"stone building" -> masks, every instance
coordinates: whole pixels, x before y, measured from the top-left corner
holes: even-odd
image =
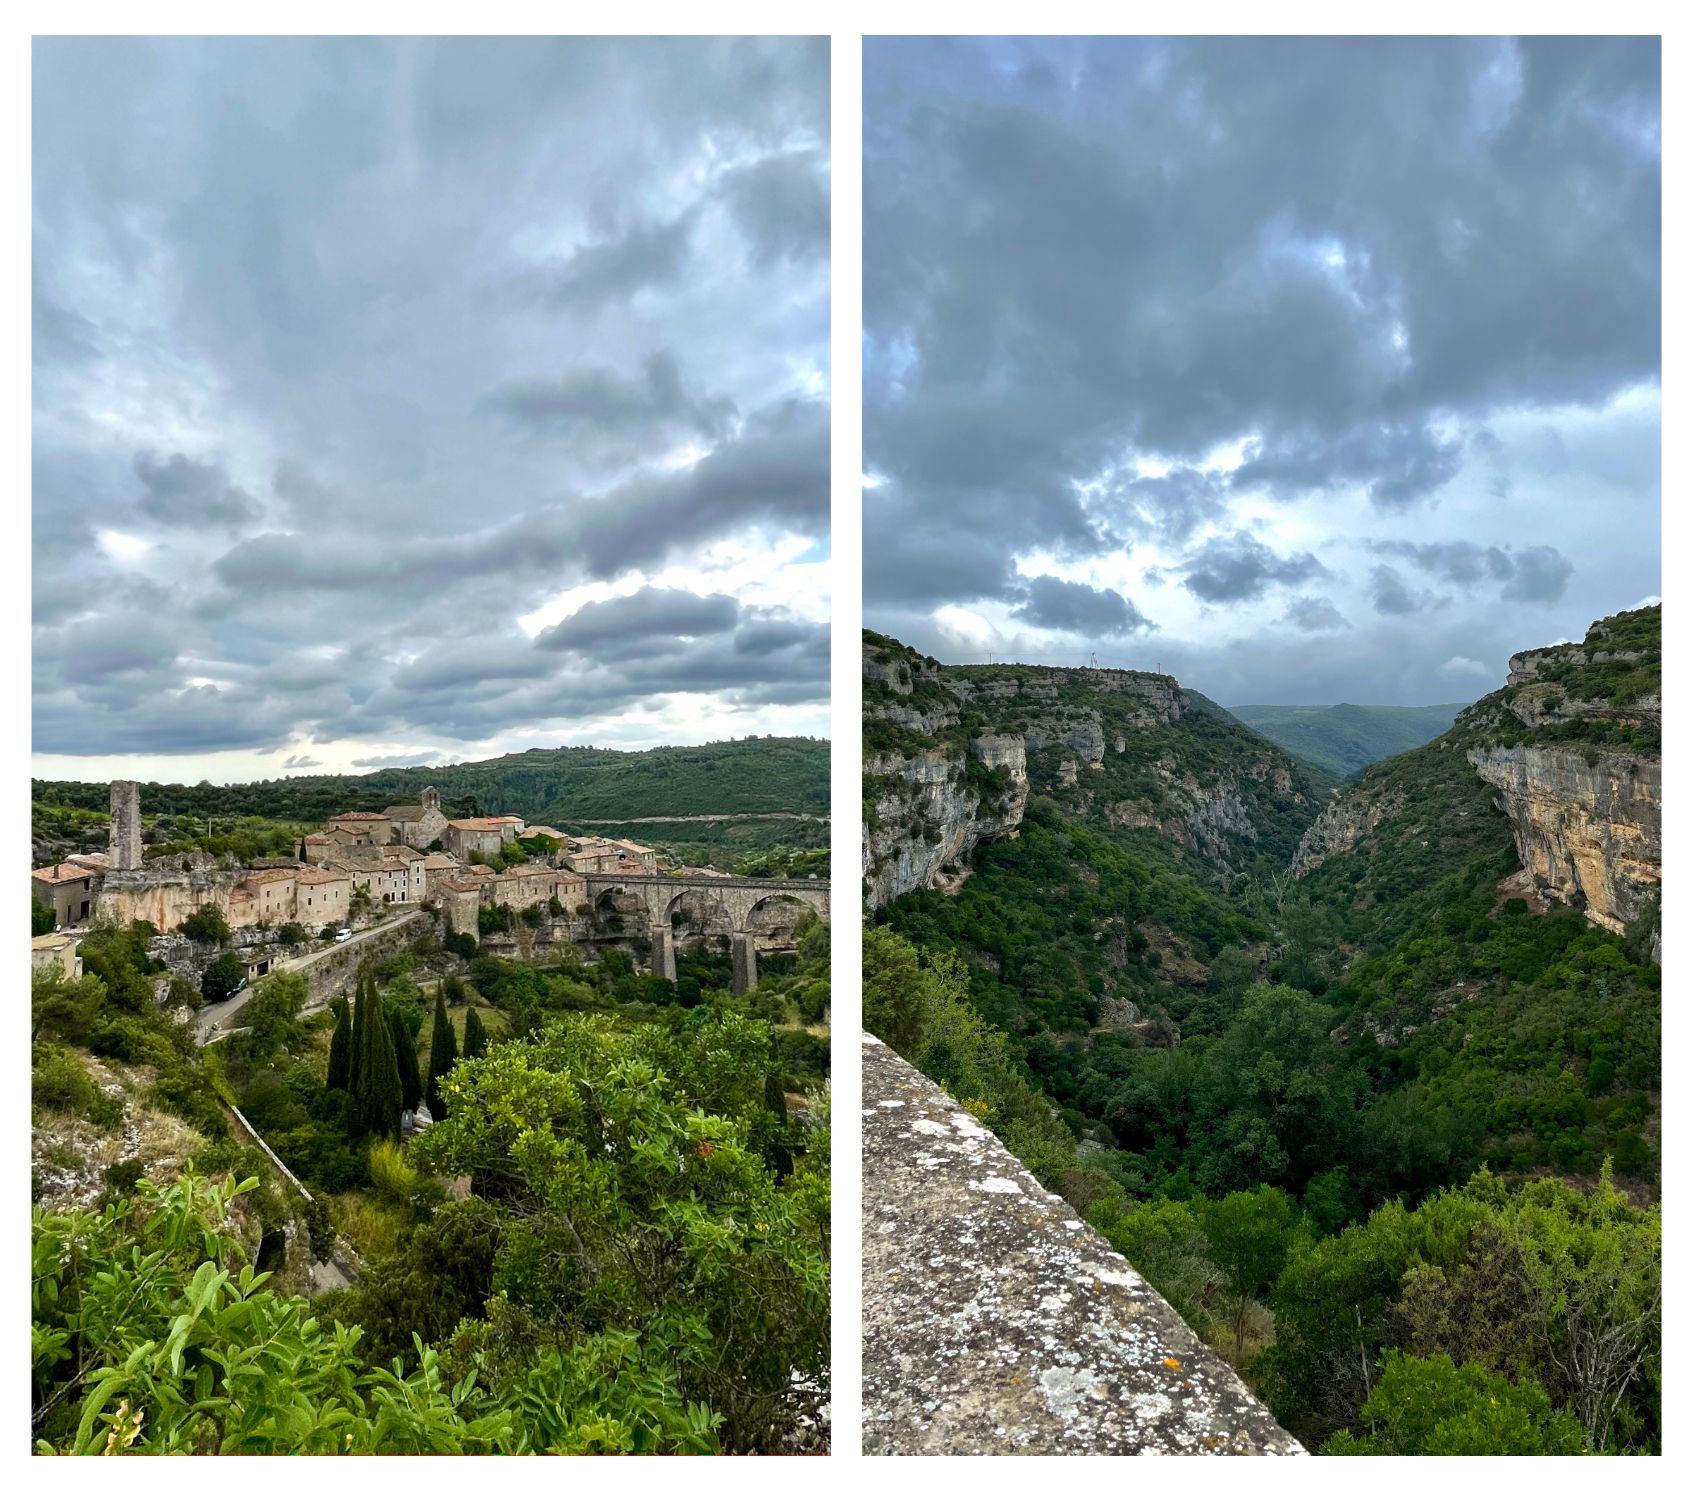
[[[69,928],[90,919],[98,901],[103,872],[93,866],[73,860],[31,871],[32,891],[38,901],[53,910],[57,928]]]
[[[466,863],[474,852],[488,856],[497,856],[505,843],[515,838],[515,830],[504,819],[488,818],[468,818],[448,821],[442,839],[446,852]]]
[[[299,871],[297,878],[297,902],[296,919],[305,927],[320,927],[345,920],[348,914],[353,886],[351,876],[339,870],[323,867],[308,867]]]
[[[399,829],[381,812],[354,811],[335,815],[327,820],[324,832],[336,834],[350,846],[379,846],[395,841]]]
[[[601,874],[652,875],[656,873],[656,851],[628,840],[613,840],[602,838],[579,839],[566,839],[560,853],[561,861],[578,874]]]
[[[78,939],[60,932],[33,937],[31,944],[31,960],[32,974],[58,969],[67,980],[81,977],[83,969],[78,950]]]
[[[384,809],[383,815],[395,829],[395,840],[417,850],[428,850],[430,843],[443,842],[448,822],[440,808],[440,794],[436,788],[428,787],[423,790],[418,805],[395,805]]]

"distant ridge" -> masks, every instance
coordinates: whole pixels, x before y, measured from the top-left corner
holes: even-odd
[[[1333,775],[1348,776],[1375,762],[1417,748],[1450,728],[1465,703],[1407,706],[1342,704],[1332,705],[1238,705],[1227,710],[1237,719],[1299,758]]]

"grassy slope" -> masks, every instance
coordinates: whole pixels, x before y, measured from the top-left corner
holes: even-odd
[[[1298,758],[1337,776],[1348,776],[1370,764],[1420,746],[1449,728],[1463,704],[1445,704],[1410,707],[1341,704],[1324,706],[1239,705],[1228,712]]]

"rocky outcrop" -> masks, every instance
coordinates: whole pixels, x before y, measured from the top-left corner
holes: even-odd
[[[1163,787],[1161,803],[1143,797],[1105,803],[1102,813],[1108,823],[1118,827],[1151,829],[1164,837],[1225,867],[1231,863],[1236,843],[1255,840],[1258,834],[1236,779],[1226,776],[1207,784],[1178,767],[1173,758],[1165,757],[1153,766],[1153,772]],[[1266,780],[1267,774],[1253,779]]]
[[[1029,786],[1022,738],[981,733],[960,750],[943,744],[911,756],[885,755],[865,760],[865,813],[861,838],[866,907],[872,909],[908,892],[933,885],[947,868],[960,863],[981,843],[1015,832],[1021,821]],[[996,792],[984,779],[984,771],[1005,784]],[[971,761],[984,769],[973,774]]]
[[[1328,859],[1349,851],[1385,821],[1397,814],[1404,807],[1404,798],[1396,792],[1374,792],[1366,789],[1349,791],[1335,797],[1301,838],[1290,865],[1294,878],[1301,878],[1313,871]]]
[[[1528,743],[1472,749],[1467,756],[1482,778],[1500,792],[1496,801],[1511,823],[1521,861],[1545,896],[1582,909],[1592,922],[1618,934],[1655,901],[1661,884],[1661,762],[1659,757],[1631,752]]]
[[[1120,1254],[1032,1176],[981,1123],[884,1045],[866,1036],[863,1048],[863,1446],[865,1454],[1216,1455],[1299,1455],[1303,1449]]]

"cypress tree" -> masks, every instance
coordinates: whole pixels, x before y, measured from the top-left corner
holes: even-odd
[[[388,1016],[395,1053],[404,1111],[415,1110],[422,1097],[422,1082],[415,1043],[409,1027],[396,1008],[390,1008]]]
[[[483,1025],[476,1010],[471,1008],[467,1014],[465,1027],[463,1056],[468,1059],[480,1057],[487,1051],[487,1036]]]
[[[353,1090],[355,1128],[360,1133],[392,1137],[398,1130],[402,1101],[401,1083],[390,1024],[377,1000],[374,988],[367,985],[360,993],[366,1008],[363,1033],[363,1047],[358,1064],[358,1073]]]
[[[431,1056],[428,1079],[427,1100],[432,1117],[438,1122],[446,1116],[446,1108],[440,1092],[440,1082],[449,1073],[458,1056],[456,1041],[447,1012],[443,994],[438,987],[431,1038]]]
[[[367,1022],[368,1003],[366,974],[362,969],[356,982],[351,1029],[349,1075],[348,1088],[350,1092],[357,1091],[360,1083],[367,1036]]]
[[[351,1080],[352,1036],[350,1013],[346,998],[336,1000],[336,1021],[329,1049],[328,1070],[325,1084],[327,1090],[349,1091]]]

